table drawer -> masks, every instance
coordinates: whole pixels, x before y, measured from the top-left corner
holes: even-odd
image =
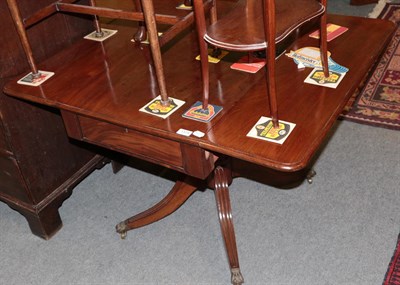
[[[180,143],[151,135],[142,133],[132,130],[114,125],[105,122],[99,121],[85,117],[79,116],[79,119],[83,140],[101,145],[108,148],[135,156],[170,168],[176,169],[182,172],[184,166]]]

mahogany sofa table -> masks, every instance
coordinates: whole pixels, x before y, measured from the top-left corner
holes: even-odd
[[[33,87],[16,84],[17,78],[5,85],[5,93],[15,97],[60,109],[69,137],[95,144],[158,164],[185,174],[182,180],[177,181],[170,193],[160,202],[148,210],[118,224],[117,231],[124,236],[128,230],[149,224],[165,217],[181,206],[198,187],[210,186],[215,192],[221,228],[227,251],[232,275],[232,283],[240,285],[243,281],[239,267],[228,188],[233,176],[245,175],[249,167],[240,167],[245,163],[264,170],[263,176],[271,176],[283,184],[293,182],[290,177],[303,178],[310,167],[314,156],[350,97],[363,80],[386,46],[395,28],[394,24],[382,20],[340,16],[329,16],[329,21],[349,28],[347,32],[327,45],[334,60],[350,69],[336,90],[303,83],[305,77],[310,73],[310,69],[299,70],[290,58],[282,55],[277,61],[278,104],[280,119],[295,123],[296,127],[283,145],[276,144],[245,136],[261,116],[269,116],[263,73],[249,74],[229,69],[232,62],[241,56],[233,53],[218,64],[210,66],[210,103],[223,106],[223,110],[209,124],[183,118],[182,114],[201,97],[201,82],[199,64],[195,59],[198,51],[195,33],[189,31],[174,43],[163,48],[164,69],[169,96],[186,101],[185,105],[165,120],[139,111],[145,105],[159,94],[147,46],[136,46],[130,41],[132,27],[120,25],[116,35],[102,43],[83,40],[38,65],[41,70],[54,71],[55,75],[39,87]],[[307,46],[318,46],[318,41],[305,35],[293,44],[292,50]],[[180,129],[203,132],[205,137],[183,136],[176,133]]]

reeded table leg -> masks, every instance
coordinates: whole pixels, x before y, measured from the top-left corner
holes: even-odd
[[[221,229],[224,240],[227,253],[229,261],[231,272],[231,281],[233,285],[241,285],[244,281],[243,277],[240,271],[234,228],[232,214],[229,192],[228,184],[230,180],[230,177],[227,177],[227,171],[230,175],[230,170],[226,171],[223,167],[219,166],[214,170],[214,179],[215,195],[216,199],[219,218]]]
[[[165,198],[155,205],[147,210],[143,212],[131,217],[124,221],[119,223],[116,227],[116,231],[121,234],[121,238],[125,238],[127,231],[147,225],[157,221],[169,215],[178,209],[197,189],[196,183],[188,177],[183,181],[177,181],[172,189]]]

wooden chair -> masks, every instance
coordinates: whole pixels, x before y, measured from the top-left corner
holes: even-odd
[[[194,20],[192,11],[185,16],[156,14],[154,10],[153,0],[134,0],[133,2],[137,11],[126,11],[119,9],[102,7],[98,7],[95,0],[88,0],[88,5],[84,5],[87,3],[75,3],[79,0],[55,0],[51,3],[28,16],[23,19],[18,4],[18,0],[6,0],[8,7],[9,8],[32,73],[32,80],[41,76],[36,63],[27,33],[27,29],[40,22],[59,12],[91,15],[94,17],[95,35],[100,38],[103,34],[99,21],[99,17],[129,20],[139,22],[139,30],[135,35],[135,40],[139,41],[143,40],[145,36],[144,32],[148,33],[148,38],[150,43],[150,47],[161,97],[161,103],[167,107],[170,103],[167,91],[161,53],[161,46],[167,43],[192,24]],[[161,24],[169,26],[160,38],[157,33],[157,24]],[[213,0],[205,0],[204,5],[207,11],[211,8]],[[185,5],[190,5],[191,1],[185,0]],[[167,3],[164,5],[173,5]]]
[[[215,8],[211,10],[211,24],[207,29],[206,24],[203,0],[193,0],[200,49],[201,65],[203,84],[203,108],[207,110],[208,104],[209,92],[208,55],[207,50],[208,44],[221,49],[244,52],[266,51],[266,62],[268,94],[271,116],[274,126],[278,127],[278,112],[275,82],[275,68],[276,44],[282,41],[303,24],[315,18],[320,17],[320,30],[321,38],[320,43],[321,57],[325,77],[329,76],[327,57],[326,4],[327,0],[238,0],[234,8],[226,15],[222,18],[217,20]]]

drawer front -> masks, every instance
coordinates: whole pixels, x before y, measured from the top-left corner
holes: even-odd
[[[82,134],[83,140],[90,142],[149,161],[184,172],[182,154],[180,144],[179,142],[169,140],[113,125],[108,123],[99,121],[84,117],[79,116],[79,120]]]

